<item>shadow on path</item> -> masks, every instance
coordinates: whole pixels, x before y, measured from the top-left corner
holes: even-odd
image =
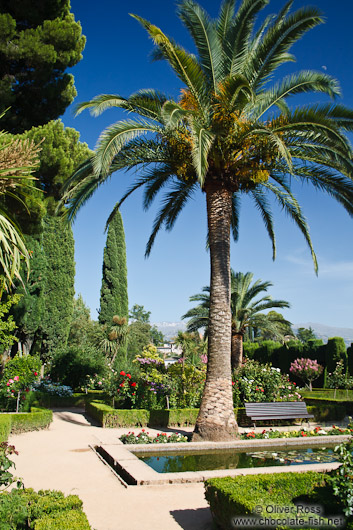
[[[215,528],[213,524],[211,513],[209,508],[197,508],[199,509],[194,509],[174,510],[170,512],[172,516],[175,520],[180,526],[184,530],[211,530]]]
[[[93,420],[93,419],[86,415],[83,409],[74,409],[70,410],[66,409],[54,409],[53,411],[56,417],[63,421],[77,425],[85,427],[99,426],[99,423]],[[78,419],[83,416],[87,422]],[[74,415],[77,415],[77,419],[76,419]]]

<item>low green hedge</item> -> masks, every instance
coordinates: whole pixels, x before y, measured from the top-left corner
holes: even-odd
[[[239,519],[236,523],[234,518],[246,516],[249,528],[260,526],[256,522],[256,517],[262,517],[262,526],[285,529],[290,527],[289,518],[305,518],[303,512],[298,511],[296,504],[305,505],[314,510],[319,506],[325,506],[325,513],[330,515],[341,512],[330,490],[326,485],[325,479],[326,474],[310,471],[303,473],[288,473],[264,474],[210,479],[205,482],[205,496],[210,506],[211,512],[217,527],[223,530],[229,530],[241,525]],[[286,524],[276,526],[276,522],[268,525],[264,524],[264,518],[275,519],[286,519]],[[323,513],[308,513],[306,517],[312,517],[317,520],[320,516],[325,517]],[[301,526],[297,524],[296,528],[308,528],[308,526]],[[309,524],[318,527],[309,518]]]
[[[34,530],[90,530],[91,528],[84,512],[71,511],[69,512],[61,513],[54,516],[48,516],[43,518],[39,520],[35,523]]]
[[[16,434],[24,432],[38,430],[48,428],[53,418],[53,414],[51,410],[32,407],[31,412],[27,413],[10,413],[9,415],[11,419],[11,433]]]
[[[6,413],[0,414],[0,442],[7,441],[9,434],[18,434],[24,432],[38,430],[48,428],[53,418],[53,412],[50,410],[32,407],[31,412],[23,413]]]
[[[115,409],[101,401],[96,400],[87,402],[85,407],[86,413],[94,419],[103,427],[126,427],[139,426],[162,427],[173,426],[178,427],[194,425],[196,421],[199,409],[169,409],[159,410]],[[337,421],[343,419],[346,414],[346,410],[344,406],[330,403],[318,403],[312,406],[308,406],[309,413],[314,415],[315,421],[319,422],[328,421]],[[239,425],[244,426],[253,426],[252,420],[245,415],[245,408],[240,407],[234,410]],[[280,424],[288,424],[287,420],[277,421],[271,420],[271,423],[265,422],[257,422],[257,425],[269,426],[274,426]]]
[[[116,427],[143,426],[147,426],[149,419],[149,411],[145,410],[121,410],[115,409],[104,403],[96,401],[86,403],[85,409],[87,414],[98,422],[103,427]]]
[[[0,414],[0,443],[3,442],[7,441],[9,435],[11,430],[11,419],[8,414]]]
[[[10,492],[3,492],[0,496],[0,512],[1,530],[14,530],[22,528],[33,528],[36,530],[91,530],[86,516],[82,511],[82,501],[75,495],[70,495],[66,497],[61,491],[52,491],[48,490],[36,492],[32,489],[18,490],[14,489]]]

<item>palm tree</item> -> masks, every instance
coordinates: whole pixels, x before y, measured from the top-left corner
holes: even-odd
[[[101,135],[94,155],[79,167],[67,184],[64,200],[68,203],[67,216],[71,221],[79,209],[114,171],[125,169],[141,170],[139,174],[119,203],[117,207],[136,189],[144,187],[144,207],[148,208],[161,190],[165,193],[145,252],[149,254],[157,233],[163,227],[170,231],[184,206],[198,187],[205,193],[207,209],[209,254],[211,262],[208,367],[205,388],[193,439],[225,440],[233,438],[238,429],[233,410],[231,379],[230,232],[237,240],[240,198],[243,193],[251,197],[263,220],[272,243],[275,257],[275,238],[269,199],[270,194],[299,227],[310,249],[317,270],[317,263],[305,219],[290,186],[294,179],[308,183],[328,193],[341,203],[349,213],[353,213],[352,151],[344,133],[353,129],[353,112],[341,105],[328,104],[303,106],[291,110],[288,104],[289,97],[308,92],[321,92],[333,98],[340,94],[338,82],[324,73],[304,71],[285,77],[281,82],[271,83],[276,67],[295,59],[289,52],[291,46],[309,30],[322,22],[321,12],[314,8],[302,8],[291,14],[292,1],[287,2],[278,15],[267,17],[259,29],[254,29],[257,15],[269,0],[243,0],[235,14],[235,0],[224,0],[218,19],[214,20],[193,0],[183,0],[178,7],[179,16],[193,38],[197,55],[188,52],[165,35],[160,29],[141,17],[133,15],[144,27],[156,45],[155,58],[166,60],[184,86],[178,102],[154,90],[141,90],[127,98],[117,95],[100,95],[78,106],[78,113],[88,108],[95,116],[114,106],[126,110],[131,116],[107,128]]]
[[[30,256],[25,244],[23,235],[20,228],[11,214],[6,204],[6,198],[14,198],[23,208],[27,209],[25,202],[27,189],[31,186],[31,180],[35,179],[30,175],[38,164],[38,155],[40,147],[35,145],[33,141],[9,138],[4,132],[0,132],[0,255],[0,300],[4,290],[11,291],[15,277],[21,281],[20,272],[21,266],[24,261],[28,271]]]
[[[289,303],[283,300],[274,300],[268,295],[255,299],[260,294],[267,291],[273,284],[270,282],[262,282],[262,280],[257,280],[251,285],[253,278],[253,274],[249,272],[245,274],[240,272],[236,273],[231,268],[231,313],[232,317],[231,346],[231,364],[233,370],[238,368],[242,364],[243,354],[243,341],[247,328],[252,327],[260,329],[273,335],[278,339],[283,339],[282,328],[283,330],[283,324],[290,325],[288,321],[284,320],[282,315],[272,312],[266,314],[261,312],[273,308],[290,308]],[[210,288],[207,286],[202,289],[202,293],[190,297],[190,301],[201,301],[199,305],[189,310],[186,314],[182,316],[182,319],[190,319],[187,325],[187,330],[189,333],[196,332],[201,328],[205,328],[205,334],[207,337],[208,333],[210,298]]]

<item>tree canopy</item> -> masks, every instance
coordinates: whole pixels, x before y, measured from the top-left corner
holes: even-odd
[[[70,0],[52,0],[48,2],[23,0],[1,0],[0,5],[0,111],[10,107],[10,109],[0,121],[0,126],[12,133],[20,133],[34,126],[41,125],[60,116],[71,103],[76,95],[73,75],[65,72],[66,68],[71,68],[81,60],[86,38],[81,33],[81,26],[70,12]]]

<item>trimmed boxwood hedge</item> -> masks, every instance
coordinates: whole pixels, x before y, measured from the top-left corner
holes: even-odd
[[[8,414],[0,414],[0,443],[3,442],[7,441],[9,435],[11,430],[11,419]]]
[[[54,490],[48,490],[36,492],[32,489],[18,490],[14,489],[10,492],[3,492],[0,496],[0,520],[3,524],[0,529],[9,530],[20,528],[27,528],[28,523],[35,530],[89,530],[91,529],[86,516],[82,510],[82,502],[77,495],[68,495],[66,498],[63,492]]]
[[[53,413],[51,410],[32,407],[31,412],[27,413],[15,413],[9,414],[11,418],[11,433],[16,434],[24,432],[38,430],[48,428],[53,418]]]
[[[10,433],[16,434],[24,432],[38,430],[48,428],[53,418],[53,413],[51,410],[32,407],[31,412],[25,413],[6,413],[0,414],[0,442],[7,440]]]
[[[281,518],[295,517],[297,512],[294,500],[306,506],[325,506],[326,514],[342,514],[337,503],[330,490],[326,485],[326,474],[311,471],[302,473],[291,472],[284,473],[251,475],[210,479],[205,481],[205,496],[210,506],[211,512],[217,527],[223,530],[235,529],[232,519],[237,516]],[[271,527],[276,528],[287,529],[287,526]],[[285,508],[282,512],[275,509],[279,507]],[[317,514],[310,514],[317,518],[321,515]],[[349,523],[347,528],[352,528]]]
[[[95,400],[87,403],[85,409],[87,414],[97,421],[103,427],[125,427],[140,426],[161,427],[174,426],[179,427],[193,425],[195,424],[199,409],[168,409],[161,410],[115,409],[108,405],[102,401]],[[346,414],[346,410],[344,406],[335,404],[320,403],[313,406],[308,406],[309,413],[314,415],[315,421],[319,422],[326,421],[337,421],[344,418]],[[234,409],[238,424],[252,426],[252,421],[245,415],[245,408]],[[288,423],[288,421],[271,421],[271,426]],[[264,425],[268,426],[268,422],[257,422],[258,425]]]

